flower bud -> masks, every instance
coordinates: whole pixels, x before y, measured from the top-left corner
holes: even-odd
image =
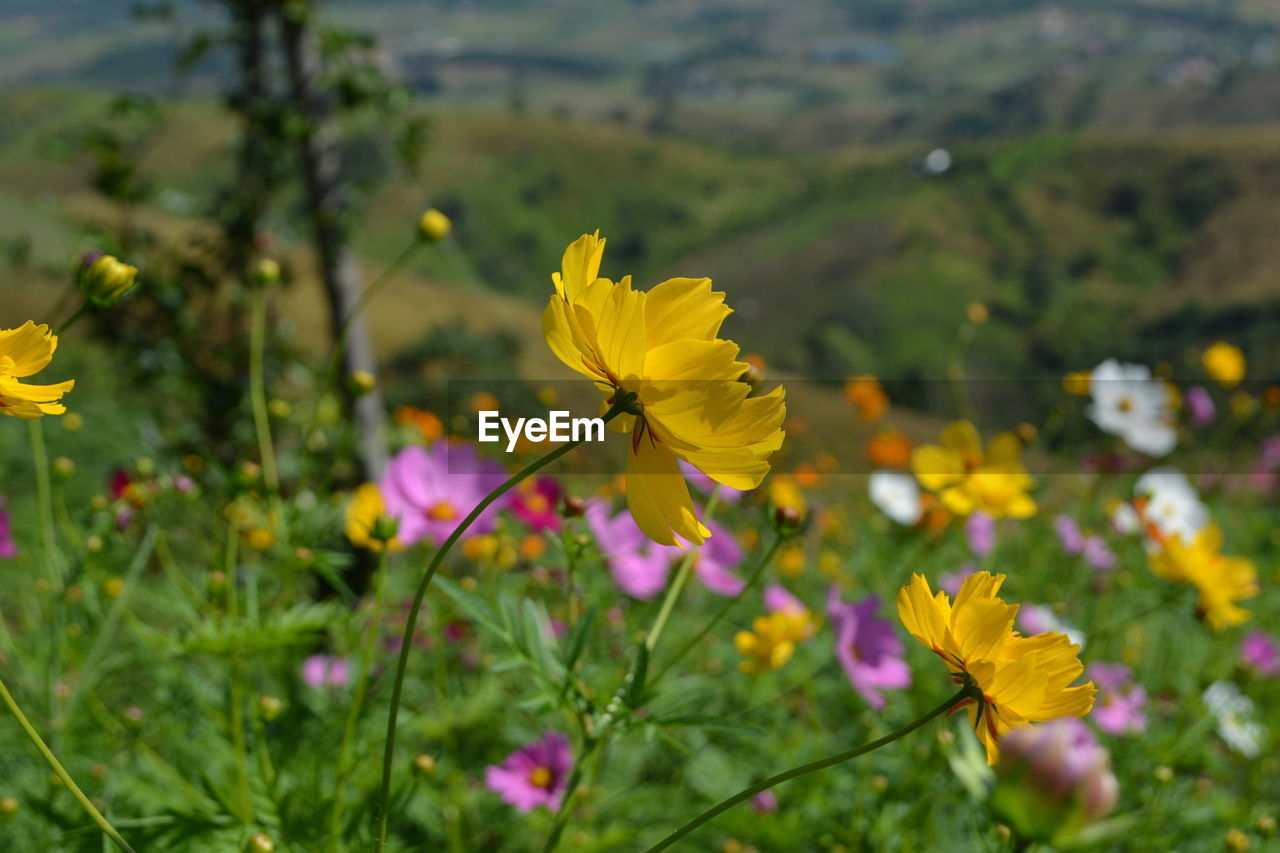
[[[0,797],[0,819],[6,818],[16,814],[20,809],[20,803],[15,797],[9,796]]]
[[[276,847],[273,841],[266,835],[258,832],[249,838],[244,847],[245,853],[274,853]]]
[[[67,457],[61,456],[54,459],[52,466],[53,473],[61,479],[68,479],[75,474],[76,467],[75,462]]]
[[[989,316],[988,308],[983,304],[979,302],[972,302],[966,308],[966,314],[969,321],[975,325],[982,325],[988,322]]]
[[[573,518],[582,516],[586,509],[586,503],[583,499],[570,495],[566,495],[563,500],[562,512],[565,517]]]
[[[448,236],[452,229],[452,223],[448,216],[432,207],[423,213],[418,222],[418,235],[423,241],[432,243],[438,242]]]
[[[1111,771],[1108,753],[1097,742],[1089,729],[1077,719],[1069,718],[1013,729],[1001,739],[997,779],[990,802],[998,817],[1013,827],[1021,838],[1050,843],[1056,847],[1067,847],[1088,826],[1111,813],[1119,796],[1118,784]]]
[[[377,384],[376,378],[374,374],[365,370],[356,370],[351,372],[347,378],[347,386],[349,391],[355,396],[362,396],[374,390]]]
[[[79,280],[80,286],[92,303],[101,307],[113,305],[125,296],[136,284],[137,269],[120,261],[113,256],[97,252],[88,252],[82,259]]]
[[[269,722],[273,721],[279,717],[283,710],[283,702],[277,697],[268,695],[264,695],[259,698],[257,705],[257,709],[260,716],[263,720]]]
[[[271,258],[261,258],[256,263],[253,270],[253,277],[255,282],[260,285],[269,285],[277,283],[280,279],[281,269],[279,263]]]
[[[370,530],[370,537],[385,544],[391,542],[396,536],[398,532],[400,521],[398,517],[382,513],[375,520]]]
[[[423,753],[414,757],[413,762],[413,768],[414,772],[422,776],[428,776],[434,774],[437,766],[436,760],[433,756]]]

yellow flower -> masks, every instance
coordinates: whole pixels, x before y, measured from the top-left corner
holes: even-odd
[[[984,455],[977,429],[968,420],[948,424],[941,433],[941,445],[925,445],[913,450],[911,462],[913,473],[923,487],[939,494],[943,506],[955,515],[967,516],[981,509],[995,517],[1027,518],[1035,514],[1038,507],[1026,491],[1035,484],[1021,462],[1021,442],[1013,432],[1000,433],[989,442]]]
[[[418,232],[421,239],[427,242],[437,242],[448,236],[452,229],[452,223],[448,216],[436,209],[432,208],[424,212],[421,216],[418,223]]]
[[[739,663],[739,670],[747,674],[758,674],[780,668],[793,656],[797,644],[811,638],[816,633],[817,623],[808,609],[800,610],[779,610],[754,619],[753,631],[741,631],[736,634],[734,640],[736,648],[747,659]]]
[[[22,383],[18,379],[36,374],[49,364],[57,347],[57,337],[51,333],[47,325],[36,325],[31,321],[16,329],[0,330],[0,413],[25,419],[39,418],[47,414],[62,414],[66,409],[58,400],[74,386],[74,379],[52,385],[33,385]]]
[[[924,576],[913,574],[910,584],[900,590],[897,601],[900,620],[912,636],[943,659],[957,683],[970,682],[983,692],[982,700],[964,700],[971,724],[986,749],[988,764],[995,764],[999,756],[998,740],[1012,728],[1065,716],[1082,717],[1091,710],[1096,689],[1092,682],[1070,686],[1084,670],[1078,656],[1079,646],[1071,643],[1064,634],[1047,632],[1024,638],[1012,628],[1019,605],[1006,604],[997,594],[1006,576],[979,572],[969,575],[953,604],[945,592],[932,593]]]
[[[1091,379],[1091,375],[1089,371],[1077,371],[1068,374],[1064,377],[1063,382],[1064,389],[1070,394],[1077,396],[1086,396],[1090,394]]]
[[[612,431],[631,434],[626,474],[626,496],[631,513],[640,529],[656,543],[681,546],[678,538],[700,545],[710,533],[700,522],[677,461],[689,462],[715,481],[740,491],[756,488],[769,470],[768,457],[782,445],[785,410],[782,387],[760,397],[748,397],[749,386],[738,381],[748,366],[737,359],[738,345],[718,337],[720,326],[730,310],[708,279],[676,278],[662,282],[647,292],[633,290],[629,276],[616,283],[598,275],[605,242],[597,235],[584,235],[565,250],[561,272],[551,275],[556,290],[543,315],[543,327],[550,349],[567,365],[601,386],[606,406],[634,394],[632,409],[609,422]]]
[[[846,400],[856,408],[860,420],[868,423],[877,420],[888,410],[889,400],[877,379],[872,376],[865,375],[852,377],[846,381],[843,394]]]
[[[1228,389],[1235,387],[1243,380],[1246,370],[1246,361],[1241,349],[1220,340],[1207,348],[1202,355],[1202,363],[1209,376],[1221,386]]]
[[[767,491],[770,504],[775,509],[793,509],[799,518],[803,518],[808,512],[808,502],[803,489],[793,476],[782,474],[777,474],[770,479]]]
[[[1188,546],[1179,534],[1164,540],[1162,549],[1150,557],[1151,570],[1162,578],[1195,586],[1199,592],[1198,611],[1216,631],[1248,621],[1249,611],[1238,606],[1235,602],[1257,596],[1259,592],[1256,568],[1251,560],[1241,557],[1231,557],[1221,554],[1223,539],[1222,530],[1215,524],[1209,524],[1200,530]]]
[[[364,483],[356,489],[346,510],[345,523],[345,535],[354,546],[377,552],[383,549],[385,536],[389,528],[385,503],[377,486],[372,483]],[[403,545],[392,535],[386,545],[391,550],[399,550]]]

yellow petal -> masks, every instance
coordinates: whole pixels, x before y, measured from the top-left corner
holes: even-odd
[[[46,367],[50,362],[57,347],[57,337],[52,334],[47,325],[36,325],[33,321],[28,321],[16,329],[0,330],[0,361],[7,359],[3,372],[9,376],[18,377],[30,376]]]
[[[649,538],[660,544],[685,547],[677,537],[694,544],[702,544],[711,532],[698,521],[688,488],[674,455],[651,436],[646,434],[640,438],[633,452],[629,453],[626,474],[626,494],[629,508],[636,523]]]
[[[925,489],[937,492],[961,480],[965,471],[963,459],[955,453],[941,446],[935,445],[924,445],[912,450],[911,467],[917,479]]]
[[[673,278],[659,284],[648,291],[646,303],[646,329],[651,348],[684,339],[711,340],[716,338],[723,320],[732,312],[724,303],[724,293],[711,291],[711,279]]]

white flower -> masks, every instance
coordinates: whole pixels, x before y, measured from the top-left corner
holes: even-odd
[[[1219,736],[1233,749],[1250,758],[1258,757],[1262,744],[1266,737],[1266,729],[1252,718],[1254,709],[1253,701],[1242,694],[1233,682],[1219,681],[1210,685],[1201,696],[1206,707],[1217,719]]]
[[[901,525],[908,526],[914,525],[921,518],[922,510],[919,488],[913,476],[901,473],[888,471],[876,471],[870,475],[868,487],[870,498],[875,505],[890,518]]]
[[[1166,388],[1154,378],[1146,366],[1120,363],[1110,358],[1094,369],[1090,376],[1090,393],[1093,400],[1086,413],[1102,431],[1120,436],[1131,449],[1155,457],[1164,456],[1175,447],[1177,439],[1174,418]]]
[[[1137,511],[1131,503],[1124,501],[1119,501],[1112,507],[1110,516],[1113,527],[1117,533],[1128,535],[1140,532],[1142,528],[1142,521]]]
[[[1135,493],[1146,500],[1141,515],[1147,523],[1153,525],[1163,537],[1180,537],[1184,543],[1191,543],[1210,520],[1208,509],[1201,500],[1196,490],[1182,472],[1172,467],[1156,467],[1147,472],[1135,483]],[[1149,546],[1159,546],[1154,542],[1148,542]]]

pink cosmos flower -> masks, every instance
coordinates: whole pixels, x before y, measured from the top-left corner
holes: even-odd
[[[485,783],[488,789],[500,795],[503,800],[521,812],[528,812],[540,806],[557,811],[564,795],[573,762],[572,752],[568,740],[564,735],[553,731],[545,734],[542,740],[528,744],[508,756],[501,765],[492,765],[486,768]]]
[[[970,550],[978,557],[983,557],[989,554],[994,547],[996,530],[994,517],[983,511],[979,510],[971,514],[965,522],[965,533]]]
[[[557,531],[561,529],[562,520],[558,510],[558,506],[563,496],[563,491],[557,480],[549,477],[538,477],[520,484],[512,493],[511,507],[514,514],[535,531]]]
[[[752,797],[751,804],[753,811],[762,814],[770,814],[776,812],[778,807],[778,803],[777,798],[773,791],[768,789],[759,793]]]
[[[1068,515],[1060,514],[1054,519],[1054,529],[1064,550],[1070,555],[1078,555],[1082,553],[1085,545],[1085,538],[1075,520]]]
[[[879,690],[906,688],[913,682],[910,669],[903,657],[903,646],[890,621],[876,618],[875,614],[881,603],[877,596],[871,595],[854,604],[845,604],[841,599],[839,586],[831,586],[828,597],[828,611],[836,636],[835,653],[855,690],[876,710],[883,708],[887,702]]]
[[[1109,571],[1115,567],[1117,560],[1106,541],[1100,535],[1090,535],[1085,538],[1083,549],[1083,555],[1087,563],[1094,569],[1098,571]]]
[[[320,689],[326,687],[341,687],[348,682],[350,675],[350,669],[348,661],[344,658],[318,654],[307,657],[302,664],[302,677],[305,684],[314,689]]]
[[[1074,796],[1080,804],[1085,820],[1092,821],[1101,818],[1114,808],[1119,792],[1118,783],[1111,771],[1109,757],[1086,725],[1076,718],[1065,717],[1040,724],[1015,727],[1001,738],[998,775],[1032,787],[1035,792],[1055,799]]]
[[[1182,398],[1188,414],[1188,419],[1193,426],[1204,426],[1213,420],[1216,414],[1216,407],[1212,398],[1208,391],[1202,385],[1195,385],[1188,389]]]
[[[1244,637],[1241,644],[1241,657],[1244,664],[1262,675],[1273,677],[1280,676],[1280,649],[1272,638],[1262,630],[1253,630]]]
[[[405,448],[391,461],[379,485],[388,513],[400,520],[397,537],[406,546],[424,540],[439,546],[485,496],[506,479],[501,467],[494,462],[480,459],[471,445],[438,441],[430,448],[415,446]],[[505,505],[505,495],[488,508],[468,530],[468,535],[483,535],[493,529],[497,511]]]
[[[6,498],[0,495],[0,559],[11,559],[17,555],[17,546],[12,534],[11,518],[6,508]]]
[[[658,545],[641,532],[628,511],[624,510],[610,517],[607,505],[600,501],[591,501],[584,514],[612,575],[622,590],[633,597],[644,600],[651,598],[664,588],[672,564],[688,552],[677,547]],[[743,552],[731,533],[711,520],[705,524],[713,536],[694,553],[693,575],[707,588],[720,595],[738,595],[744,582],[731,571],[742,561]]]
[[[1088,667],[1088,677],[1097,685],[1099,692],[1091,716],[1100,729],[1114,735],[1145,732],[1147,720],[1144,708],[1147,697],[1145,689],[1140,685],[1132,684],[1132,671],[1126,665],[1095,662]]]
[[[781,612],[790,613],[803,613],[807,608],[799,599],[783,587],[776,584],[769,584],[765,589],[763,598],[766,609],[771,613]]]

